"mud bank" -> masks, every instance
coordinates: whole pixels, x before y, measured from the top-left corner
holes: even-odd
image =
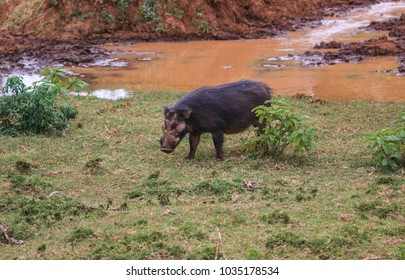
[[[366,57],[381,56],[396,56],[399,64],[398,73],[405,74],[405,14],[403,14],[398,18],[380,22],[373,22],[364,29],[371,31],[375,30],[384,31],[389,31],[388,36],[384,36],[377,39],[373,39],[359,42],[355,42],[346,44],[334,41],[328,42],[322,42],[314,47],[316,49],[338,49],[335,51],[309,51],[304,53],[300,58],[305,66],[316,66],[331,65],[339,63],[358,62],[362,60]]]
[[[175,40],[264,38],[274,36],[287,31],[292,31],[307,26],[318,25],[324,16],[338,16],[350,10],[380,2],[376,0],[297,0],[292,3],[284,0],[206,1],[112,1],[63,1],[36,1],[13,1],[3,2],[0,13],[0,72],[7,73],[19,71],[34,72],[46,65],[59,65],[74,66],[85,63],[90,64],[98,60],[108,58],[110,53],[98,46],[111,42],[132,42],[150,40]],[[127,6],[118,6],[118,2]],[[145,3],[159,3],[154,5]]]
[[[93,44],[89,42],[77,40],[67,41],[54,41],[39,39],[32,39],[25,36],[5,36],[2,40],[9,40],[16,45],[5,44],[0,55],[0,73],[24,72],[33,73],[40,71],[44,66],[68,66],[77,65],[85,63],[91,64],[111,56],[108,51],[98,46],[96,42]]]

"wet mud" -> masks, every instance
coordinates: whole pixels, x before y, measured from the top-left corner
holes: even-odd
[[[386,56],[396,56],[399,65],[397,71],[401,74],[405,74],[405,14],[402,14],[399,18],[391,19],[387,21],[378,22],[374,22],[363,28],[369,31],[389,31],[388,36],[384,36],[376,39],[372,39],[358,42],[346,43],[333,41],[329,42],[322,42],[314,46],[314,49],[318,49],[321,51],[308,51],[301,55],[300,58],[305,66],[317,66],[332,65],[340,63],[358,62],[361,61],[367,57]],[[332,51],[328,49],[336,49]]]
[[[80,40],[70,41],[65,41],[37,39],[33,39],[27,36],[9,36],[0,34],[1,37],[0,42],[0,72],[5,74],[14,73],[35,73],[47,66],[74,66],[82,64],[90,64],[110,57],[111,53],[99,45],[102,43],[97,41],[91,42]]]

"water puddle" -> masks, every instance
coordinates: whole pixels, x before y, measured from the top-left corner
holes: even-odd
[[[87,92],[71,93],[73,94],[83,96],[93,96],[99,98],[114,100],[129,98],[133,93],[124,89],[117,89],[113,90],[105,89],[98,89],[100,90],[95,90],[91,92]]]

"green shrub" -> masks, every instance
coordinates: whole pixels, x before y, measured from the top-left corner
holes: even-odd
[[[115,16],[110,13],[106,11],[102,11],[100,14],[99,18],[100,22],[107,23],[111,23],[115,21]]]
[[[158,11],[160,8],[160,3],[156,0],[144,0],[142,4],[139,7],[139,11],[145,22],[148,23],[157,22],[155,21],[159,18]]]
[[[157,0],[144,0],[142,4],[140,5],[139,6],[139,13],[141,17],[146,23],[151,24],[155,24],[155,28],[154,31],[160,33],[160,32],[164,32],[166,31],[163,26],[163,20],[161,16],[160,17],[159,12],[162,8],[162,7],[161,3]]]
[[[281,99],[275,99],[266,101],[264,105],[257,106],[252,110],[259,119],[259,123],[265,127],[260,131],[256,128],[258,132],[255,137],[248,139],[244,144],[245,149],[253,156],[264,156],[269,155],[275,158],[279,157],[283,152],[290,145],[294,147],[294,153],[308,152],[314,148],[315,136],[314,128],[307,125],[302,121],[308,118],[305,116],[297,116],[293,111],[292,107],[287,102],[284,98]]]
[[[367,133],[363,134],[366,136],[365,142],[369,142],[368,148],[372,151],[374,159],[376,162],[377,167],[379,167],[385,170],[390,170],[394,171],[405,167],[405,113],[398,118],[393,121],[390,125],[390,127],[380,130],[374,133]]]
[[[209,22],[205,20],[202,21],[201,21],[196,25],[196,29],[201,32],[204,33],[209,33],[212,28]]]
[[[129,5],[129,1],[127,0],[118,0],[117,3],[119,8],[123,14],[124,14]]]
[[[67,128],[69,119],[74,118],[78,112],[73,106],[65,105],[60,108],[56,106],[58,96],[62,95],[73,90],[84,89],[87,85],[82,81],[69,77],[59,68],[46,68],[42,74],[43,78],[40,81],[34,82],[32,86],[26,86],[23,82],[22,77],[12,77],[8,79],[2,91],[3,95],[0,98],[0,135],[17,135],[18,133],[35,134],[45,133],[51,129],[62,131]]]

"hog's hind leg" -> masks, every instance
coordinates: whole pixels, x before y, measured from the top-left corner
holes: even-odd
[[[216,151],[216,159],[221,161],[224,160],[223,145],[224,140],[224,136],[223,132],[213,132],[215,133],[211,133]]]

